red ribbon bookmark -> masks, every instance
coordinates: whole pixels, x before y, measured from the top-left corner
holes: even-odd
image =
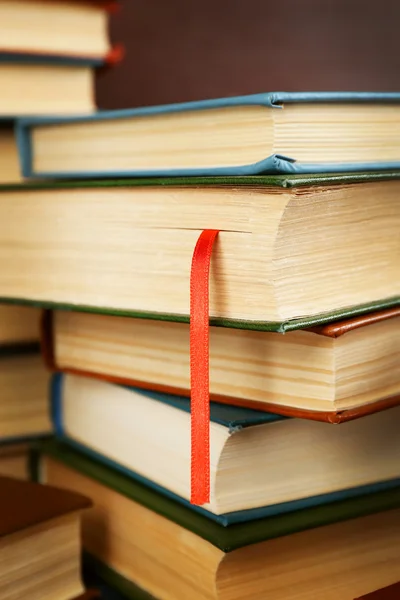
[[[192,258],[190,285],[190,364],[191,386],[191,504],[202,505],[209,502],[210,498],[210,430],[209,377],[209,273],[211,256],[214,242],[219,232],[215,230],[204,230],[199,237]]]

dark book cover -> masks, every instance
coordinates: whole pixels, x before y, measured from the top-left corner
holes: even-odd
[[[396,104],[400,103],[400,93],[346,92],[270,92],[258,94],[149,107],[111,111],[103,111],[90,116],[47,118],[29,118],[19,121],[18,130],[19,147],[24,177],[82,178],[109,177],[182,176],[255,175],[265,173],[288,173],[292,174],[313,173],[329,173],[374,170],[387,170],[400,168],[400,161],[387,162],[317,163],[302,163],[296,161],[296,156],[288,157],[281,154],[272,154],[255,163],[233,166],[228,164],[223,167],[186,167],[166,169],[154,169],[148,168],[101,172],[96,171],[78,172],[71,171],[53,172],[38,172],[34,169],[32,161],[32,130],[36,127],[51,125],[60,126],[71,123],[89,123],[95,121],[109,121],[139,117],[149,118],[159,115],[179,113],[245,106],[262,106],[269,110],[280,110],[287,103],[355,103]]]
[[[80,473],[99,482],[109,488],[163,516],[201,537],[226,553],[244,546],[293,533],[400,507],[400,484],[380,491],[371,492],[359,497],[351,497],[309,507],[300,507],[284,514],[275,514],[244,522],[225,523],[210,518],[205,511],[188,503],[179,502],[171,496],[163,494],[158,490],[113,468],[67,445],[54,441],[37,444],[33,450],[31,460],[33,472],[37,476],[41,456],[47,456]]]
[[[1,476],[0,481],[0,538],[67,514],[82,510],[91,506],[91,501],[85,497],[75,493],[30,481],[23,481]]]

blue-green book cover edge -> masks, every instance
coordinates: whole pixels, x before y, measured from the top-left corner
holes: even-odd
[[[139,170],[118,170],[106,173],[94,171],[78,172],[71,171],[53,172],[36,172],[33,168],[33,160],[31,130],[33,126],[86,122],[101,120],[110,120],[152,115],[230,107],[244,105],[259,105],[271,108],[281,108],[284,103],[314,103],[319,102],[352,103],[400,103],[400,93],[346,92],[270,92],[250,95],[199,101],[112,111],[100,111],[94,114],[71,117],[43,117],[18,119],[16,133],[22,171],[24,177],[35,178],[33,177],[59,179],[78,178],[88,179],[103,177],[112,177],[207,176],[241,176],[263,174],[290,174],[342,172],[373,170],[391,170],[400,168],[400,161],[337,163],[299,163],[293,158],[275,154],[253,164],[229,167],[177,169]]]
[[[279,504],[217,515],[203,508],[190,504],[190,502],[165,488],[80,443],[68,437],[65,432],[63,422],[63,380],[65,376],[61,373],[56,373],[52,376],[50,395],[51,417],[56,438],[96,461],[154,490],[158,493],[202,515],[224,527],[232,525],[284,514],[316,506],[392,489],[400,486],[400,478],[353,488]],[[210,406],[211,420],[224,425],[229,428],[239,428],[287,419],[277,415],[240,407],[232,407],[211,402]],[[120,386],[132,390],[142,395],[173,406],[179,410],[190,412],[190,400],[186,398],[144,390],[126,386]],[[233,419],[220,417],[230,413],[235,415]]]

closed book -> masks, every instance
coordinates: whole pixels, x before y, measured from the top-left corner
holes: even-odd
[[[269,597],[279,600],[294,600],[299,597],[323,597],[328,595],[333,587],[342,600],[352,600],[356,596],[392,583],[398,573],[400,554],[398,539],[400,533],[399,488],[287,514],[224,527],[188,507],[184,507],[108,467],[54,442],[40,446],[39,467],[45,480],[55,485],[87,494],[93,499],[94,508],[86,513],[83,520],[83,543],[86,551],[105,567],[108,573],[128,598],[135,598],[137,586],[155,597],[167,600],[210,599],[255,599]],[[129,585],[133,583],[136,589],[130,596]],[[383,552],[387,560],[380,560]]]
[[[337,427],[304,419],[288,419],[269,413],[238,407],[211,403],[211,501],[197,511],[211,519],[226,526],[232,523],[246,521],[328,503],[333,500],[365,495],[370,492],[399,485],[400,442],[398,438],[399,407],[364,417]],[[135,480],[152,487],[185,506],[190,502],[190,402],[187,398],[130,388],[76,375],[55,375],[52,387],[52,416],[55,433],[58,439]]]
[[[2,92],[0,99],[0,123],[5,124],[14,122],[16,118],[21,116],[50,114],[54,115],[89,114],[96,110],[94,94],[94,66],[91,61],[62,58],[48,58],[31,55],[15,56],[0,52],[0,85]],[[14,152],[15,141],[3,137],[2,145]]]
[[[393,308],[300,331],[289,331],[284,336],[269,332],[210,327],[210,388],[212,400],[292,416],[298,416],[337,423],[400,404],[400,373],[397,367],[400,355],[400,308]],[[113,382],[174,394],[190,395],[190,375],[189,324],[115,316],[73,311],[47,311],[43,320],[43,346],[45,359],[50,369],[95,377]]]
[[[33,57],[47,61],[55,59],[68,59],[72,61],[90,63],[94,65],[103,64],[112,50],[108,30],[108,21],[109,13],[119,5],[115,2],[100,0],[71,0],[67,2],[63,0],[19,0],[15,2],[7,0],[0,0],[0,52],[17,60],[27,57]]]
[[[0,573],[0,598],[29,598],[36,600],[47,598],[57,600],[69,600],[80,597],[84,591],[80,575],[80,519],[82,511],[91,506],[90,500],[78,493],[36,483],[0,476],[0,561],[5,566]]]
[[[0,444],[0,476],[6,476],[24,480],[29,480],[30,474],[29,445],[20,443],[10,443],[8,444]]]
[[[25,176],[74,178],[188,175],[192,176],[251,175],[266,173],[289,173],[344,172],[400,168],[400,144],[396,133],[400,120],[400,93],[319,92],[305,93],[272,92],[247,96],[117,111],[104,111],[90,117],[27,119],[19,123],[20,148]]]
[[[285,331],[400,305],[400,285],[398,273],[400,210],[398,199],[400,191],[399,172],[382,174],[363,174],[302,177],[208,178],[126,180],[120,181],[40,183],[23,186],[1,186],[0,191],[0,290],[4,300],[27,301],[50,307],[65,307],[166,320],[189,321],[190,271],[193,253],[201,231],[208,229],[219,230],[211,260],[210,281],[210,319],[213,324],[242,328]]]
[[[25,441],[35,437],[41,437],[51,434],[51,424],[48,412],[47,399],[47,391],[49,383],[49,374],[44,365],[36,343],[11,347],[0,348],[0,444]]]

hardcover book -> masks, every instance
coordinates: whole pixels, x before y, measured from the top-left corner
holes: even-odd
[[[0,122],[5,123],[13,121],[18,117],[28,115],[39,115],[43,114],[64,115],[81,113],[88,114],[96,110],[94,95],[94,66],[91,61],[56,58],[52,60],[29,55],[13,56],[0,52],[0,88],[2,92],[0,98]],[[2,144],[12,151],[14,142],[3,137]]]
[[[0,472],[7,474],[26,477],[26,451],[17,446],[14,452],[9,444],[21,442],[34,437],[40,437],[50,434],[51,424],[48,413],[47,402],[47,390],[49,382],[49,375],[42,361],[39,344],[41,311],[35,307],[1,304],[0,309],[0,467]],[[7,443],[7,448],[3,447]]]
[[[400,308],[394,308],[305,330],[289,332],[283,336],[265,332],[216,327],[210,327],[210,380],[211,400],[250,407],[291,416],[300,416],[337,423],[400,404],[400,372],[397,366],[400,359]],[[44,319],[43,342],[44,355],[50,369],[100,378],[114,382],[173,394],[190,395],[190,373],[189,324],[176,323],[71,311],[47,311]]]
[[[287,514],[224,527],[186,507],[181,506],[115,471],[53,442],[40,447],[40,471],[47,482],[72,490],[79,490],[93,499],[94,507],[83,516],[83,543],[86,551],[105,567],[104,571],[128,598],[136,598],[137,586],[154,596],[166,600],[209,599],[239,600],[271,597],[275,600],[296,600],[300,596],[322,598],[334,588],[341,599],[350,600],[371,590],[386,586],[396,580],[400,555],[398,540],[400,534],[399,487],[392,490]],[[129,593],[130,583],[136,584],[133,593]],[[387,559],[381,561],[382,551]]]
[[[193,252],[201,231],[208,229],[219,231],[211,261],[210,282],[210,315],[212,323],[241,328],[285,331],[400,305],[400,283],[398,272],[400,213],[398,172],[382,174],[370,173],[339,176],[286,177],[154,179],[93,182],[72,182],[0,187],[0,289],[4,300],[35,302],[43,306],[71,307],[115,314],[181,321],[189,321],[190,270]]]
[[[188,175],[192,176],[251,175],[266,173],[291,173],[342,172],[400,168],[400,144],[397,133],[400,120],[400,93],[317,92],[305,93],[272,92],[247,96],[118,111],[105,111],[89,117],[26,119],[19,123],[20,148],[25,176],[72,178]]]
[[[5,566],[0,571],[0,600],[8,600],[21,598],[59,600],[89,600],[93,595],[82,595],[84,591],[80,576],[80,519],[82,511],[91,506],[91,502],[81,494],[52,487],[6,477],[0,477],[0,563]]]
[[[224,525],[292,511],[296,509],[327,503],[334,499],[361,496],[371,491],[398,486],[400,478],[400,442],[398,434],[400,407],[374,414],[336,427],[304,419],[286,419],[274,414],[226,405],[211,403],[210,449],[211,457],[211,499],[199,512]],[[60,440],[135,480],[153,487],[187,507],[190,497],[190,400],[186,398],[120,386],[90,378],[59,374],[53,377],[52,394],[52,417],[55,434]]]
[[[67,58],[71,60],[91,62],[95,65],[104,63],[112,50],[108,33],[108,14],[118,7],[117,3],[103,0],[51,0],[43,2],[43,0],[0,0],[0,51],[8,56],[18,59],[25,56],[34,56],[48,60],[55,58]]]
[[[22,345],[11,348],[0,349],[0,443],[20,442],[31,438],[49,435],[51,431],[51,423],[48,411],[47,399],[48,395],[49,375],[44,366],[36,344],[32,345]]]

